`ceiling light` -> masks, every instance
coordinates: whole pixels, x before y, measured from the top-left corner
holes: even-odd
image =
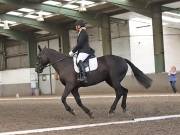
[[[79,7],[80,6],[70,4],[66,4],[62,6],[65,8],[74,9]]]
[[[44,21],[43,15],[41,14],[39,14],[37,18],[36,17],[37,21]]]
[[[0,27],[4,27],[4,24],[0,23]]]
[[[3,21],[4,22],[4,26],[3,29],[6,29],[4,30],[10,29],[7,21],[5,21],[7,20]]]
[[[96,2],[86,0],[82,0],[77,2],[75,2],[81,4],[82,3],[86,5],[90,5],[95,3]]]
[[[37,19],[37,15],[34,15],[28,14],[23,17],[25,17],[33,19]]]
[[[84,3],[81,3],[79,9],[80,13],[81,12],[87,11],[86,7]]]
[[[23,14],[19,12],[13,11],[9,11],[11,12],[7,12],[6,14],[18,16],[22,16]]]
[[[63,4],[60,2],[50,0],[43,2],[43,4],[51,5],[56,6],[61,6]]]
[[[18,11],[27,12],[28,13],[36,11],[33,9],[25,8],[21,8],[19,9],[18,10]]]
[[[39,15],[40,14],[44,16],[48,16],[53,14],[52,13],[43,11],[38,11],[40,12],[35,12]]]

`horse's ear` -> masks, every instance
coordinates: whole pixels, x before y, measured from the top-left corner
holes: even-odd
[[[38,48],[41,53],[42,50],[40,46],[39,44],[38,47]]]

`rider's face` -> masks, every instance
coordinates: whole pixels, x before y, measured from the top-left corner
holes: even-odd
[[[78,33],[80,29],[80,25],[76,25],[76,30]]]

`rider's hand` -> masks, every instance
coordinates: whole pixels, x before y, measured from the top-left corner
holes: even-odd
[[[74,54],[71,50],[69,53],[69,57],[70,55],[72,57]]]

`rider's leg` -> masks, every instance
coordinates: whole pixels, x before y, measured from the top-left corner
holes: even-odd
[[[80,81],[82,81],[87,82],[87,78],[86,74],[85,67],[82,61],[80,60],[78,64],[78,66],[80,70],[81,76]]]
[[[80,76],[79,80],[82,81],[87,82],[87,78],[84,64],[83,65],[83,61],[90,55],[86,53],[79,53],[77,60],[77,63],[79,64],[77,64],[79,68],[80,72]]]

